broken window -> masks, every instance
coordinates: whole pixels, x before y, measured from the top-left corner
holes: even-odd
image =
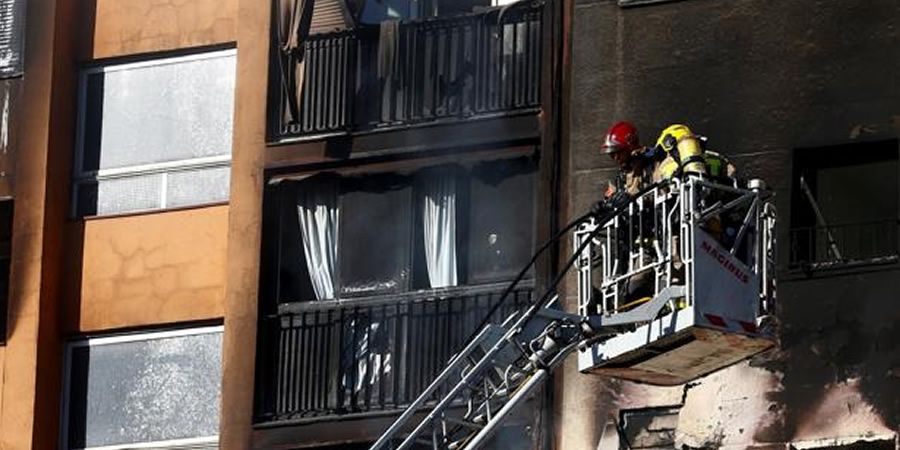
[[[791,262],[794,267],[822,268],[895,261],[898,254],[898,189],[898,143],[896,140],[800,150],[795,152],[791,220]]]
[[[344,179],[340,205],[341,211],[338,260],[340,273],[340,296],[370,295],[403,292],[409,289],[410,273],[412,204],[411,187],[406,177],[386,175]]]
[[[622,410],[619,414],[619,422],[615,427],[615,431],[618,436],[618,448],[637,449],[675,449],[675,430],[678,425],[678,412],[682,410],[680,406],[632,409]],[[603,437],[598,448],[605,450],[613,447],[613,440]]]
[[[646,408],[621,411],[618,429],[620,444],[619,448],[632,449],[675,449],[675,432],[678,422],[679,407],[662,407],[660,408]]]
[[[414,290],[496,282],[512,279],[529,260],[533,246],[533,164],[527,159],[478,164],[468,168],[453,166],[426,169],[410,174],[377,174],[341,177],[323,174],[300,181],[283,183],[277,190],[279,211],[277,297],[280,302],[285,302],[393,294]]]
[[[235,50],[225,50],[199,54],[93,67],[84,71],[81,77],[79,109],[78,148],[75,167],[75,208],[77,216],[100,215],[179,207],[227,201],[229,188],[234,84],[235,80]]]

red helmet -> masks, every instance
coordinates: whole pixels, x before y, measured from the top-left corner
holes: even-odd
[[[629,122],[622,121],[611,126],[607,132],[604,142],[601,146],[601,153],[608,154],[616,153],[620,151],[632,151],[640,147],[639,141],[638,132],[635,126]]]

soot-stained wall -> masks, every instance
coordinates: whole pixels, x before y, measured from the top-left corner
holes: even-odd
[[[897,139],[900,134],[900,7],[896,0],[791,1],[747,0],[686,0],[624,9],[612,0],[575,0],[572,36],[572,74],[568,171],[569,217],[577,216],[599,197],[606,182],[615,172],[611,161],[597,153],[604,131],[613,121],[630,120],[638,126],[644,144],[653,144],[660,129],[671,123],[685,123],[710,139],[710,146],[731,156],[744,177],[763,177],[775,191],[779,214],[780,266],[779,294],[780,344],[778,349],[690,385],[682,400],[668,391],[577,374],[573,363],[557,378],[564,387],[557,404],[557,449],[596,448],[606,421],[620,409],[683,402],[676,438],[686,445],[739,446],[891,433],[900,426],[900,271],[896,266],[878,266],[848,274],[807,276],[786,271],[790,222],[793,152],[798,148]],[[574,307],[574,289],[567,298]]]

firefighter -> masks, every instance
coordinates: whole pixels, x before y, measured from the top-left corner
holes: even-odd
[[[719,153],[705,149],[705,138],[695,134],[684,124],[673,124],[664,129],[657,140],[654,150],[663,156],[654,173],[653,178],[657,180],[665,180],[682,173],[691,173],[704,175],[726,184],[732,184],[736,175],[736,168],[725,156]]]
[[[626,205],[630,200],[655,181],[653,175],[655,168],[655,161],[647,157],[646,148],[640,145],[638,130],[633,124],[624,121],[615,123],[608,129],[601,146],[601,153],[610,156],[616,163],[619,170],[613,183],[608,183],[603,199],[594,205],[594,213],[600,217]],[[637,300],[643,301],[653,296],[653,277],[651,271],[643,271],[625,279],[621,288],[624,295],[624,305],[633,306]],[[616,239],[622,247],[635,245],[643,251],[648,262],[652,258],[650,246],[652,242],[653,230],[643,230],[640,224],[648,225],[653,223],[652,219],[629,224],[630,231],[623,228],[619,228],[620,234]],[[622,269],[627,266],[627,251],[617,254]]]
[[[619,206],[653,182],[654,162],[646,156],[646,149],[640,145],[638,130],[634,125],[628,122],[623,121],[614,124],[608,129],[601,147],[601,153],[608,155],[616,162],[619,170],[614,183],[609,183],[603,197],[614,206]]]

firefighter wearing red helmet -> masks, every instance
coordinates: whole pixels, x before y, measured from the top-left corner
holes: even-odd
[[[652,183],[655,163],[649,158],[645,156],[646,149],[641,146],[637,128],[629,122],[622,121],[614,124],[608,129],[601,147],[601,153],[609,155],[618,164],[619,172],[614,183],[609,184],[604,195],[605,199],[613,199],[618,197],[614,203],[619,203],[625,194],[630,197],[635,195],[642,189]]]

